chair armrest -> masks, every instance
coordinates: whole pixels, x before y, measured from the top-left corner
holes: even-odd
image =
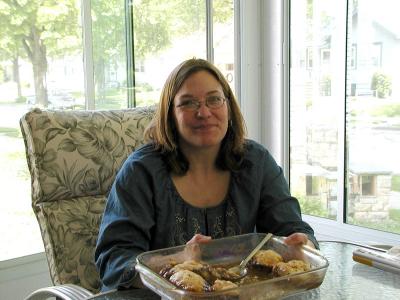
[[[91,292],[79,286],[71,284],[63,284],[65,285],[60,285],[41,288],[31,293],[25,300],[43,300],[47,299],[51,297],[55,298],[62,300],[81,300],[93,296]]]

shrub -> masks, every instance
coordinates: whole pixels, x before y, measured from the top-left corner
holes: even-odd
[[[392,85],[391,78],[387,75],[384,74],[380,72],[375,72],[372,77],[371,84],[371,90],[376,91],[378,98],[385,98],[391,94],[392,89]]]
[[[398,175],[394,175],[393,174],[391,183],[392,187],[392,191],[398,191],[399,193],[400,189],[400,176]]]
[[[324,208],[322,204],[318,199],[314,199],[305,197],[297,196],[299,197],[296,197],[299,201],[301,207],[302,213],[308,214],[311,215],[324,217],[328,217],[328,212]]]
[[[376,117],[376,116],[380,117],[384,116],[385,117],[396,117],[400,116],[400,104],[389,104],[380,107],[377,109],[372,111],[371,114],[371,115]]]

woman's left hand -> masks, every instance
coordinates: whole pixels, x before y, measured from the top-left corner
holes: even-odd
[[[306,245],[310,247],[315,249],[315,247],[313,243],[309,240],[308,239],[307,235],[303,233],[294,233],[285,238],[284,242],[288,245],[296,245],[301,246]]]
[[[186,244],[188,245],[198,243],[206,243],[212,240],[211,236],[207,236],[200,234],[195,234]]]
[[[185,248],[184,253],[185,260],[200,260],[201,256],[200,244],[206,243],[211,241],[213,239],[209,236],[207,236],[200,234],[195,234],[186,244]]]

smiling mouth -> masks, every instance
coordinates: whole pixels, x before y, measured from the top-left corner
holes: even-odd
[[[216,127],[216,125],[208,124],[209,125],[205,125],[195,126],[194,129],[197,130],[206,130],[211,129],[215,127]]]

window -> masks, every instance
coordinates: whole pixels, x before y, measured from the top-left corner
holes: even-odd
[[[303,213],[335,219],[337,209],[331,206],[337,198],[329,193],[332,183],[319,186],[319,192],[316,188],[316,177],[322,182],[337,180],[338,164],[338,123],[340,114],[338,102],[342,97],[344,91],[333,88],[345,77],[338,72],[336,67],[341,64],[340,57],[336,53],[345,41],[339,39],[339,34],[334,31],[338,24],[345,21],[344,16],[341,16],[340,6],[334,1],[318,1],[318,6],[312,1],[291,1],[292,17],[290,27],[293,43],[290,47],[291,51],[290,88],[290,184],[292,194],[296,196],[305,209],[303,207]],[[301,62],[304,51],[306,55],[307,66],[303,67]],[[318,59],[313,59],[316,53]],[[307,204],[314,201],[314,205]],[[328,210],[328,206],[333,208]]]
[[[126,51],[125,15],[124,0],[114,0],[110,1],[104,0],[98,0],[94,1],[90,1],[90,20],[86,20],[86,22],[90,21],[91,26],[92,50],[91,56],[93,67],[94,80],[93,85],[94,95],[93,104],[87,105],[91,109],[116,109],[128,107],[127,94],[127,74],[126,70],[127,66]]]
[[[135,64],[135,72],[145,72],[145,66],[143,61],[136,61]]]
[[[319,187],[320,181],[319,183],[319,178],[314,176],[306,175],[306,195],[308,196],[319,195],[320,188]]]
[[[361,175],[361,181],[360,179],[361,185],[361,195],[364,196],[376,196],[376,176],[372,175]]]
[[[352,69],[356,69],[357,67],[357,63],[356,65],[357,59],[357,45],[355,44],[353,44],[350,51],[351,51],[350,54],[350,66],[348,66]]]
[[[306,48],[306,68],[308,69],[312,69],[313,67],[313,53],[312,48]]]
[[[298,197],[302,205],[303,213],[335,220],[343,224],[349,224],[376,229],[396,234],[400,234],[400,204],[399,183],[400,165],[397,158],[400,151],[400,135],[397,130],[400,125],[400,72],[397,54],[400,50],[400,24],[395,13],[400,7],[396,1],[387,0],[379,2],[363,0],[291,1],[290,35],[292,39],[290,50],[291,62],[290,77],[290,184],[292,193]],[[309,170],[315,170],[316,165],[324,171],[319,174],[318,189],[314,175],[310,176]],[[310,70],[310,53],[320,53],[320,60],[314,59]],[[302,53],[306,53],[307,66],[303,64]]]
[[[374,67],[378,68],[382,67],[382,42],[375,42],[374,44],[373,42],[372,48],[371,65]]]
[[[2,196],[0,200],[0,228],[1,244],[8,247],[0,247],[0,261],[44,251],[38,224],[32,211],[30,199],[30,176],[26,166],[25,150],[19,127],[19,118],[32,107],[63,109],[115,109],[157,103],[162,85],[168,74],[179,62],[190,57],[207,58],[207,13],[205,1],[189,0],[164,1],[116,0],[107,1],[103,0],[90,1],[68,0],[56,4],[40,1],[0,1],[0,145],[0,180],[2,188]],[[233,59],[234,55],[233,0],[213,0],[213,13],[214,59],[234,87]]]
[[[141,62],[143,72],[135,72],[133,102],[135,106],[140,106],[158,102],[159,95],[163,84],[170,71],[180,62],[184,59],[192,57],[207,58],[206,45],[206,7],[204,1],[165,1],[161,6],[159,1],[152,0],[150,1],[132,1],[133,35],[132,46],[133,44],[133,63]]]
[[[330,49],[321,49],[321,65],[325,65],[329,66],[330,64]]]
[[[82,29],[80,24],[81,6],[78,0],[63,1],[63,5],[53,4],[36,1],[23,2],[19,1],[0,1],[0,81],[0,142],[2,146],[0,152],[0,178],[2,196],[0,200],[0,234],[1,238],[0,261],[12,258],[43,251],[43,245],[38,225],[31,209],[30,196],[30,176],[27,169],[24,145],[19,128],[19,118],[33,106],[46,107],[58,109],[84,109],[84,74],[82,62]]]
[[[216,65],[222,72],[233,90],[235,89],[234,62],[234,35],[232,34],[234,31],[234,1],[212,1],[214,5],[213,12],[213,37],[214,61]]]

